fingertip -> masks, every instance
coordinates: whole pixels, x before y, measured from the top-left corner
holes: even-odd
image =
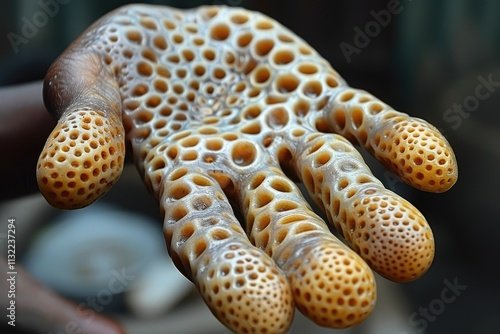
[[[410,117],[411,118],[400,118],[395,122],[389,122],[373,136],[373,147],[376,158],[408,184],[420,190],[439,193],[449,190],[456,182],[458,178],[458,166],[454,152],[445,137],[433,126],[424,120]]]
[[[321,326],[337,329],[342,329],[354,326],[364,321],[371,313],[375,306],[376,300],[376,283],[373,273],[366,263],[354,252],[337,240],[327,237],[309,240],[310,245],[290,257],[287,261],[285,270],[289,279],[297,308],[307,317],[317,324]]]
[[[287,333],[292,322],[294,314],[295,306],[289,284],[284,274],[277,268],[272,260],[263,252],[248,244],[230,243],[217,254],[210,255],[212,261],[206,261],[206,270],[200,271],[195,279],[201,294],[207,304],[216,317],[227,327],[236,333]]]
[[[367,188],[356,196],[341,215],[346,215],[349,222],[349,229],[343,228],[345,236],[360,255],[370,266],[374,270],[382,276],[396,282],[409,282],[422,276],[430,267],[433,261],[435,250],[433,233],[424,216],[410,203],[398,195],[386,189]]]
[[[101,112],[92,110],[79,110],[62,116],[47,140],[37,164],[37,181],[41,192],[49,204],[60,209],[77,209],[87,206],[105,194],[120,177],[123,167],[125,151],[124,132],[121,122]]]

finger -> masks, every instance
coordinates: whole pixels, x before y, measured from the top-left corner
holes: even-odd
[[[431,229],[422,214],[408,202],[396,194],[384,188],[381,182],[373,176],[360,155],[348,141],[338,135],[317,133],[305,137],[298,147],[296,159],[296,168],[313,199],[324,208],[329,219],[348,242],[374,270],[385,277],[398,282],[406,282],[420,277],[431,265],[434,255],[434,241]]]
[[[279,168],[264,165],[262,169],[244,179],[239,194],[246,219],[247,231],[253,244],[270,254],[289,279],[297,308],[305,315],[319,325],[334,328],[346,328],[362,322],[370,313],[375,305],[376,295],[375,281],[372,271],[360,257],[332,235],[324,221],[313,212],[296,185],[285,176]]]
[[[125,151],[124,130],[121,119],[121,102],[117,84],[109,67],[94,52],[87,52],[70,48],[49,69],[44,82],[44,100],[48,110],[59,121],[48,138],[37,163],[37,181],[41,192],[49,203],[55,207],[63,209],[74,209],[86,206],[105,194],[118,179],[122,171]]]
[[[160,204],[164,219],[164,231],[166,243],[173,261],[182,273],[195,283],[201,295],[213,313],[226,326],[236,333],[286,333],[291,323],[294,312],[294,305],[289,285],[284,275],[264,252],[251,245],[240,224],[234,215],[227,198],[216,180],[208,175],[199,168],[177,167],[167,173],[160,189]]]
[[[372,95],[360,90],[347,87],[332,100],[331,105],[325,112],[325,118],[334,131],[348,138],[354,139],[362,145],[390,170],[407,183],[419,189],[434,192],[443,192],[451,188],[456,182],[458,175],[458,168],[454,153],[446,139],[436,128],[424,120],[412,117],[406,114],[396,111]]]
[[[15,305],[17,308],[17,327],[27,330],[31,333],[66,332],[68,331],[86,334],[120,334],[124,333],[124,329],[118,324],[111,320],[89,309],[85,309],[62,298],[47,288],[42,286],[37,282],[21,267],[17,266],[15,301]],[[4,272],[9,272],[6,261],[3,257],[0,261],[0,266]],[[5,307],[9,307],[7,298],[7,294],[1,298],[1,304]],[[0,286],[6,285],[9,281],[3,280]],[[6,286],[2,291],[7,291],[10,289]]]

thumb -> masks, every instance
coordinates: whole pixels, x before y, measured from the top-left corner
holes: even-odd
[[[46,142],[37,164],[37,180],[41,193],[52,206],[62,209],[75,209],[87,206],[106,193],[119,178],[123,168],[125,149],[125,139],[121,116],[121,101],[117,82],[109,66],[93,51],[84,52],[70,48],[60,56],[49,69],[44,82],[43,93],[44,101],[49,113],[59,121]]]

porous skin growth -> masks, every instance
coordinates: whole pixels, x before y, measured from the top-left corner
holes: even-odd
[[[197,285],[201,295],[217,318],[229,328],[237,333],[285,333],[289,328],[295,307],[318,324],[334,328],[344,328],[358,324],[370,314],[376,299],[375,281],[370,267],[389,279],[405,282],[420,277],[431,265],[434,253],[434,239],[425,218],[409,203],[384,187],[372,174],[350,142],[357,142],[408,183],[420,189],[436,192],[448,190],[456,181],[457,169],[454,155],[444,137],[428,123],[394,110],[368,93],[351,88],[307,43],[269,17],[243,9],[211,6],[184,11],[166,7],[134,5],[120,8],[104,17],[88,29],[50,69],[45,82],[47,106],[60,120],[40,157],[37,173],[41,191],[52,205],[65,209],[83,207],[100,197],[118,178],[123,164],[124,132],[131,145],[135,162],[144,182],[158,200],[164,219],[164,232],[169,252],[178,269]],[[65,94],[50,94],[51,86],[83,67],[73,65],[76,54],[98,65],[94,75],[77,81],[75,91],[91,96],[92,103],[85,105],[60,98]],[[310,194],[354,251],[331,234],[326,223],[315,214],[291,178],[302,181]],[[245,230],[235,216],[233,208],[242,210]],[[96,85],[104,85],[106,89],[92,89]],[[110,93],[115,86],[119,96]]]
[[[121,173],[123,166],[125,150],[123,125],[116,118],[106,117],[101,111],[87,110],[80,110],[79,112],[69,113],[60,118],[40,157],[37,172],[39,187],[49,203],[56,207],[72,209],[88,205],[107,192],[112,186]]]

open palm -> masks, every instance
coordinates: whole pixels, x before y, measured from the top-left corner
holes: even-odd
[[[457,163],[448,142],[431,124],[394,110],[369,93],[349,87],[336,71],[304,41],[265,15],[237,8],[205,7],[185,11],[161,6],[133,5],[114,10],[87,29],[52,65],[43,83],[46,107],[59,120],[40,157],[37,169],[38,186],[49,203],[58,208],[79,209],[98,199],[118,180],[124,163],[127,144],[145,184],[157,200],[164,218],[164,235],[170,255],[179,270],[198,287],[200,294],[217,318],[231,330],[241,333],[280,333],[288,331],[295,307],[319,325],[340,328],[354,325],[365,319],[375,305],[376,289],[372,269],[388,279],[403,282],[418,278],[430,267],[435,252],[432,232],[420,211],[376,180],[351,142],[359,143],[405,182],[425,191],[446,192],[457,180]],[[326,223],[311,209],[295,182],[300,181],[350,247],[332,235]]]

